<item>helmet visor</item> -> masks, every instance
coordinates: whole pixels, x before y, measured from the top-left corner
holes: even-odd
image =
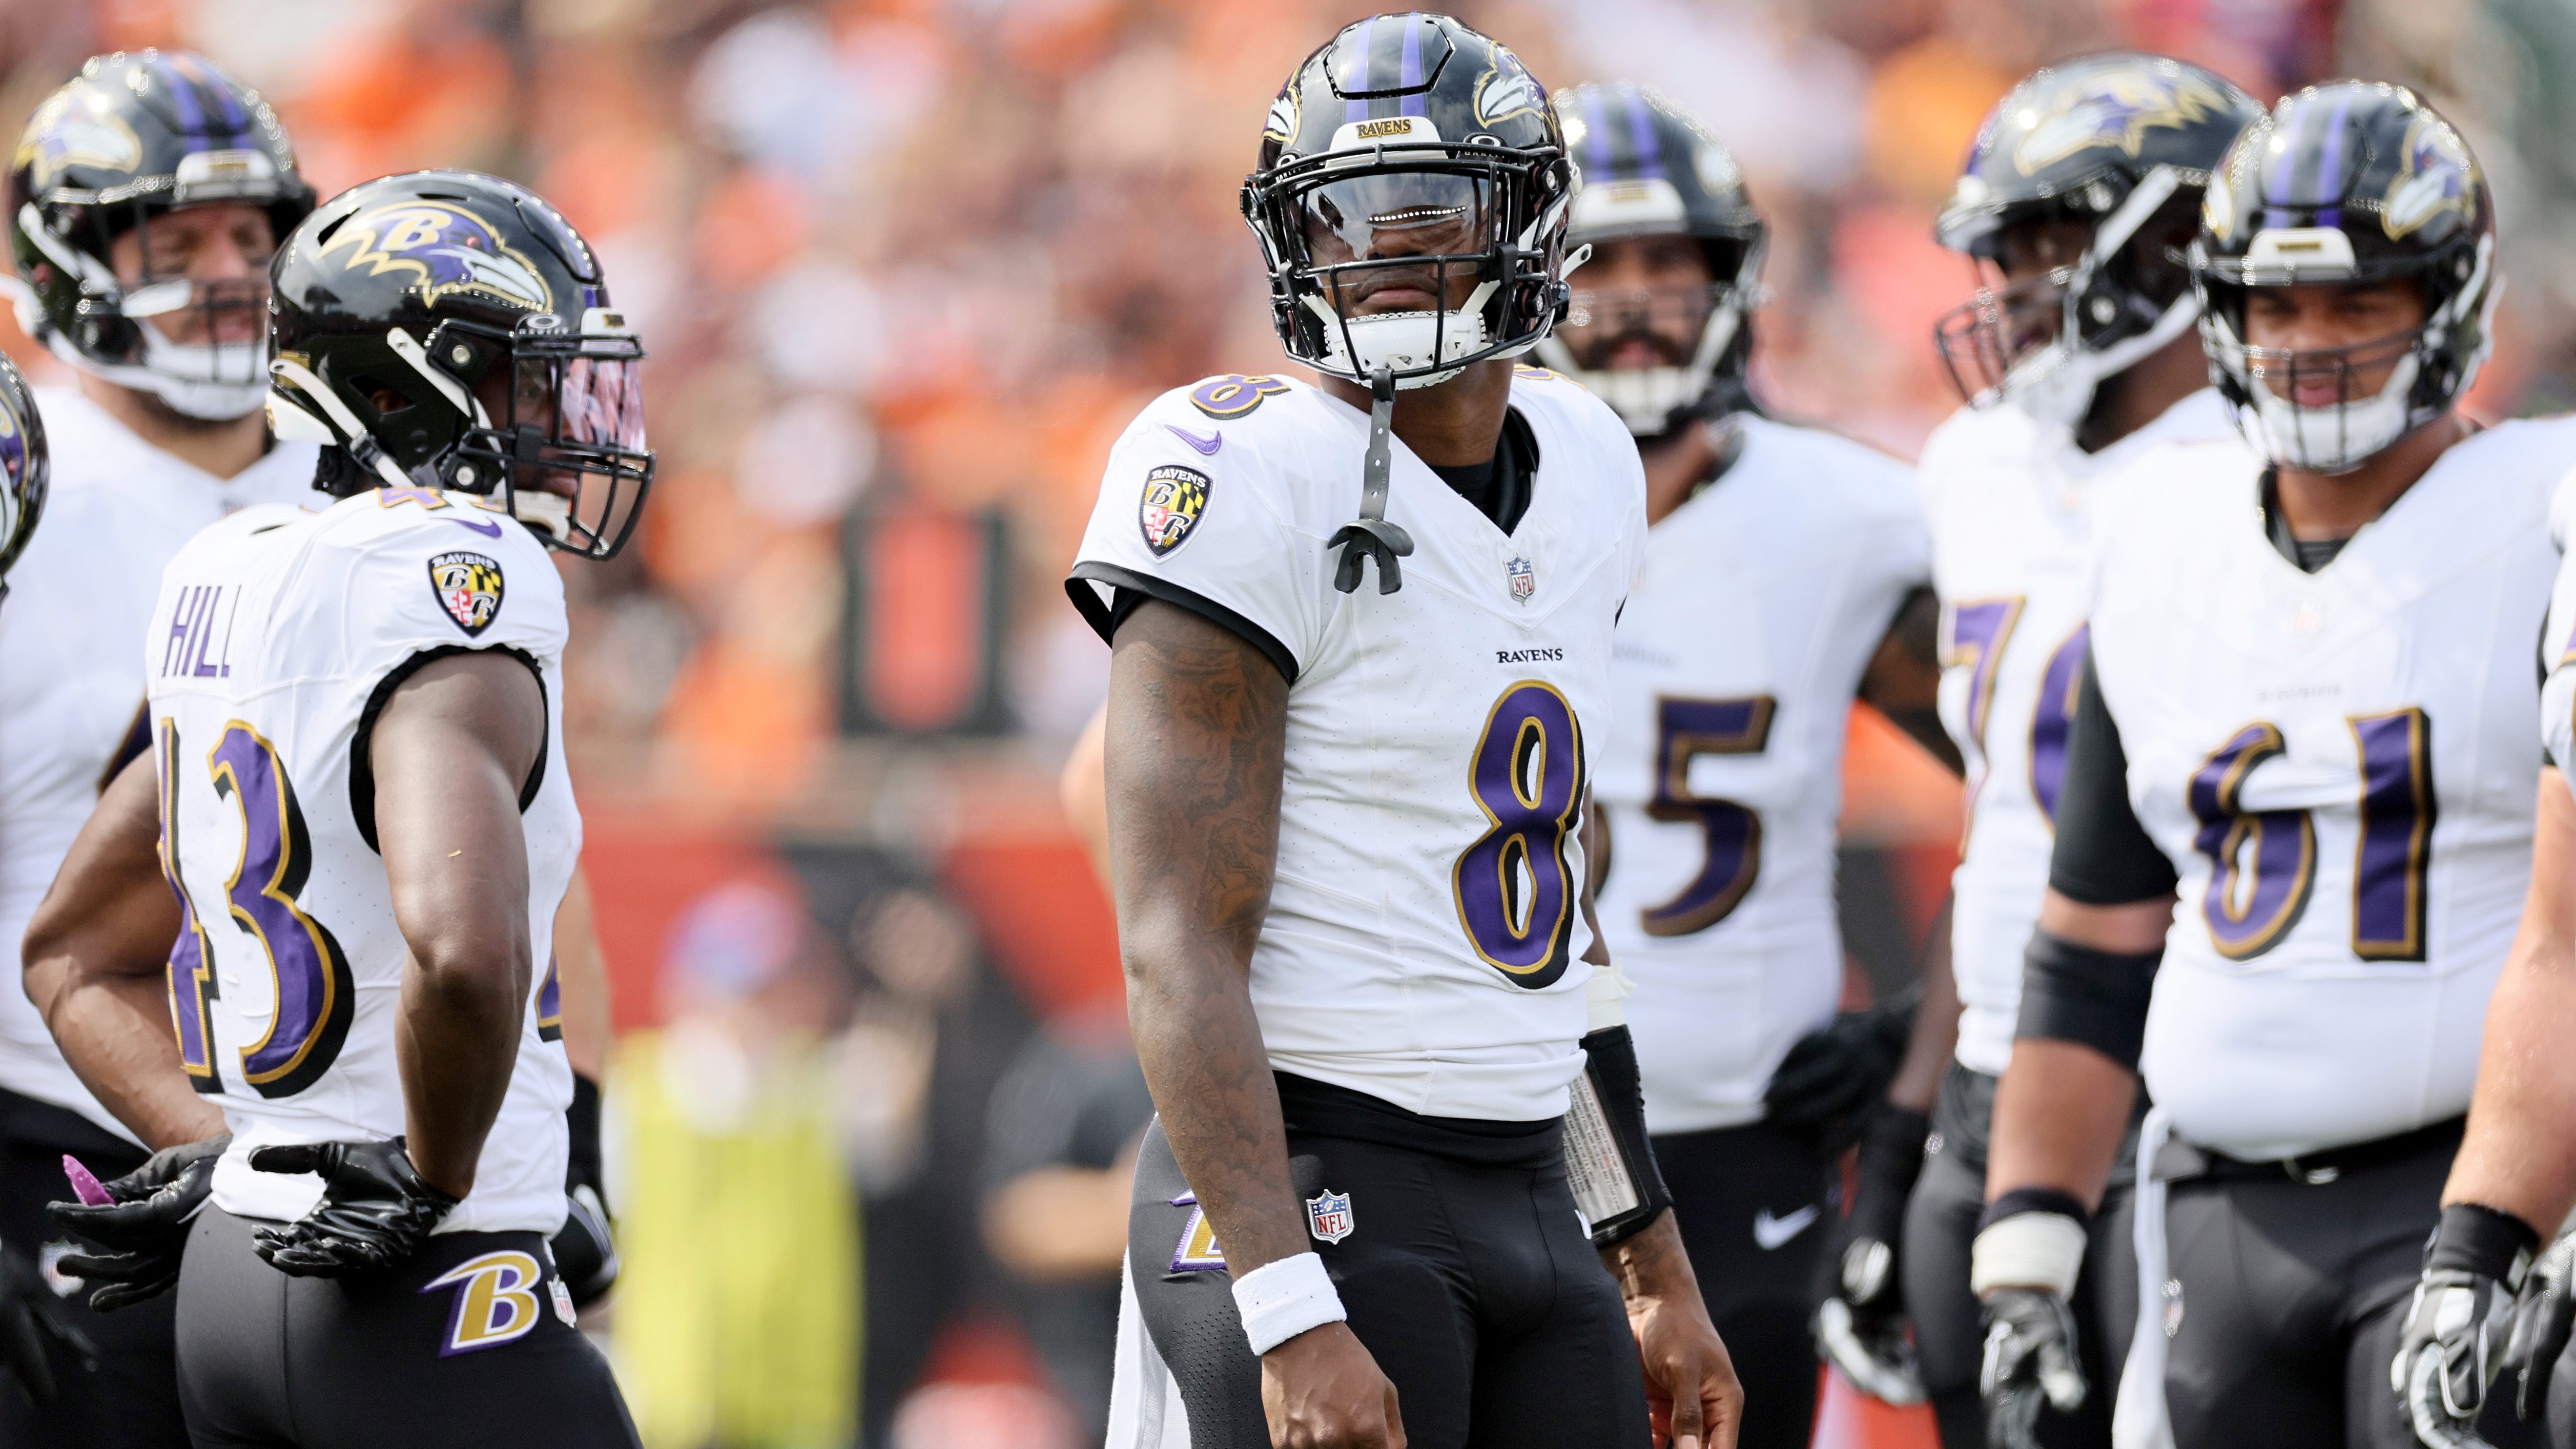
[[[1489,233],[1490,185],[1484,177],[1437,171],[1389,170],[1332,181],[1308,189],[1300,199],[1302,231],[1311,263],[1324,266],[1377,259],[1459,256],[1482,251]]]

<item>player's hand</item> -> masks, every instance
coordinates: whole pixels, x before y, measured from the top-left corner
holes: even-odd
[[[422,1180],[408,1157],[403,1137],[377,1141],[272,1145],[259,1148],[249,1158],[254,1170],[287,1174],[316,1173],[326,1183],[321,1201],[302,1220],[256,1231],[256,1251],[273,1267],[289,1275],[328,1277],[385,1269],[406,1260],[458,1199]]]
[[[577,1308],[586,1308],[605,1297],[618,1278],[621,1269],[607,1209],[595,1188],[586,1183],[574,1186],[567,1195],[566,1223],[549,1242],[550,1255]]]
[[[2084,1401],[2088,1390],[2077,1359],[2074,1320],[2066,1298],[2052,1289],[2008,1287],[1993,1290],[1985,1296],[1983,1314],[1986,1329],[1979,1387],[1987,1412],[1989,1449],[2037,1449],[2035,1424],[2043,1402],[2066,1414],[2075,1411]]]
[[[155,1297],[176,1285],[190,1225],[208,1200],[216,1164],[232,1139],[222,1134],[159,1151],[132,1172],[100,1184],[114,1201],[94,1206],[74,1201],[52,1201],[45,1210],[48,1222],[103,1251],[66,1254],[59,1270],[91,1286],[88,1302],[93,1311],[109,1312]]]
[[[1407,1442],[1400,1418],[1397,1391],[1345,1323],[1331,1321],[1278,1344],[1262,1357],[1262,1400],[1274,1449],[1403,1449]]]
[[[1898,1257],[1905,1204],[1919,1170],[1928,1123],[1924,1115],[1881,1103],[1864,1127],[1852,1210],[1843,1223],[1842,1246],[1835,1256],[1835,1276],[1818,1310],[1814,1328],[1820,1353],[1861,1391],[1893,1406],[1920,1403],[1925,1397],[1900,1291]]]
[[[1868,1107],[1880,1100],[1903,1058],[1913,1023],[1915,999],[1910,992],[1862,1011],[1840,1013],[1833,1022],[1795,1042],[1766,1087],[1764,1099],[1766,1121],[1815,1134],[1829,1152],[1842,1150],[1858,1133]]]
[[[2540,1420],[2545,1412],[2554,1364],[2568,1344],[2576,1317],[2576,1275],[2576,1232],[2560,1237],[2532,1268],[2517,1299],[2514,1325],[2505,1356],[2505,1370],[2516,1379],[2516,1416],[2527,1423]]]
[[[2390,1368],[2391,1385],[2404,1402],[2418,1439],[2433,1449],[2484,1449],[2475,1422],[2486,1406],[2488,1389],[2503,1369],[2516,1315],[2516,1300],[2531,1266],[2537,1235],[2512,1216],[2473,1204],[2447,1205],[2426,1252],[2426,1265],[2407,1309],[2400,1346]]]
[[[1733,1449],[1742,1423],[1743,1393],[1726,1348],[1708,1316],[1671,1211],[1667,1208],[1645,1229],[1601,1253],[1620,1285],[1644,1372],[1653,1444],[1674,1449]]]
[[[52,1367],[51,1345],[67,1350],[87,1371],[96,1369],[97,1349],[77,1328],[60,1320],[53,1294],[45,1284],[35,1261],[8,1244],[0,1244],[0,1378],[15,1378],[27,1397],[41,1409],[55,1399],[57,1386]]]

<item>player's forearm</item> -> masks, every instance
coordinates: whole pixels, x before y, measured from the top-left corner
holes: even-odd
[[[404,1095],[408,1155],[424,1180],[461,1199],[471,1190],[482,1147],[504,1099],[515,1062],[530,974],[529,947],[523,933],[515,943],[450,938],[425,956],[418,944],[403,983],[397,1050]]]
[[[2062,1041],[2024,1038],[2015,1041],[2012,1059],[1998,1086],[1993,1112],[1986,1187],[1988,1202],[2015,1188],[2045,1188],[2065,1192],[2098,1210],[2135,1104],[2137,1076],[2090,1047]]]
[[[1695,1275],[1680,1237],[1674,1212],[1668,1207],[1646,1228],[1612,1246],[1596,1250],[1603,1263],[1620,1286],[1623,1298],[1633,1304],[1646,1299],[1672,1299],[1685,1295],[1695,1304],[1700,1297]]]
[[[1887,1091],[1887,1101],[1910,1111],[1928,1113],[1934,1104],[1942,1076],[1955,1051],[1961,1007],[1952,966],[1951,943],[1951,905],[1945,902],[1932,924],[1920,973],[1921,997],[1905,1053]]]
[[[153,978],[130,975],[76,978],[66,957],[29,962],[31,998],[41,975],[48,982],[41,1005],[47,1026],[77,1077],[108,1112],[153,1150],[200,1140],[227,1130],[221,1109],[193,1088],[183,1068],[172,1031],[166,984]]]
[[[1211,1220],[1235,1274],[1305,1250],[1291,1184],[1276,1089],[1249,993],[1249,963],[1266,911],[1275,865],[1284,755],[1286,684],[1266,658],[1228,631],[1166,604],[1146,604],[1121,629],[1114,649],[1105,764],[1108,827],[1131,1022],[1140,1059],[1178,1165]]]
[[[2576,1060],[2565,1049],[2566,1023],[2576,1020],[2576,944],[2554,929],[2538,928],[2528,915],[2491,998],[2467,1132],[2442,1195],[2443,1204],[2472,1203],[2514,1214],[2545,1238],[2554,1234],[2576,1201],[2576,1089]]]
[[[1937,703],[1940,672],[1936,640],[1940,604],[1930,588],[1918,588],[1905,599],[1864,673],[1858,696],[1885,716],[1956,777],[1965,775],[1963,758],[1939,719]]]
[[[596,934],[593,901],[584,871],[576,869],[555,920],[554,949],[560,992],[561,1041],[572,1070],[596,1084],[602,1078],[613,1039],[610,987],[605,959]]]

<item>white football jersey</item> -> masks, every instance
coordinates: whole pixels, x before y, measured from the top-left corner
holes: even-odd
[[[1369,415],[1302,382],[1240,375],[1172,391],[1148,406],[1115,446],[1069,587],[1095,620],[1115,588],[1187,592],[1223,610],[1291,676],[1276,880],[1251,966],[1250,992],[1273,1066],[1431,1115],[1529,1121],[1562,1115],[1586,1028],[1581,812],[1593,731],[1607,721],[1613,623],[1643,558],[1645,484],[1633,441],[1612,411],[1570,381],[1529,367],[1515,370],[1511,396],[1541,454],[1526,514],[1509,537],[1395,439],[1387,518],[1411,533],[1400,592],[1381,595],[1374,563],[1355,593],[1337,593],[1331,537],[1359,511]]]
[[[1759,1120],[1764,1087],[1793,1042],[1834,1017],[1844,969],[1834,890],[1842,761],[1853,694],[1906,593],[1929,581],[1929,540],[1909,470],[1884,454],[1820,431],[1747,417],[1743,450],[1726,472],[1649,531],[1644,578],[1621,618],[1613,654],[1614,710],[1595,730],[1595,797],[1611,829],[1606,875],[1599,884],[1598,915],[1613,958],[1637,988],[1627,1013],[1640,1060],[1649,1128],[1656,1133],[1700,1131]]]
[[[359,728],[415,659],[459,650],[510,649],[537,664],[550,715],[539,782],[523,802],[533,979],[512,1075],[469,1196],[443,1220],[440,1231],[556,1230],[563,1218],[570,1070],[561,1046],[550,931],[580,849],[581,825],[563,763],[559,713],[566,620],[561,582],[545,546],[523,526],[468,495],[385,490],[349,498],[318,514],[252,509],[198,535],[169,566],[144,649],[162,790],[163,852],[187,916],[170,965],[172,1008],[183,1062],[201,1092],[218,1094],[235,1139],[215,1175],[214,1200],[237,1216],[291,1221],[314,1206],[320,1179],[253,1172],[246,1158],[263,1143],[393,1138],[406,1128],[395,1044],[408,948],[393,915],[385,867],[374,849],[373,798]]]
[[[2246,1160],[2271,1160],[2396,1134],[2463,1113],[2471,1096],[2488,997],[2517,926],[2528,880],[2539,747],[2530,726],[2540,697],[2532,656],[2559,561],[2545,525],[2550,491],[2576,457],[2576,420],[2507,423],[2458,444],[2317,574],[2302,573],[2266,539],[2259,510],[2262,461],[2240,442],[2176,448],[2142,461],[2108,506],[2091,638],[2097,677],[2122,739],[2136,817],[2179,874],[2178,900],[2148,1014],[2141,1067],[2147,1088],[2183,1137]]]
[[[219,479],[150,444],[74,389],[37,389],[51,456],[50,494],[41,526],[10,574],[8,597],[0,605],[0,1088],[77,1112],[113,1132],[129,1136],[73,1075],[22,988],[20,949],[29,922],[128,741],[138,744],[146,681],[137,653],[167,563],[194,532],[241,508],[262,502],[326,506],[329,497],[312,491],[317,449],[305,443],[281,443],[233,479]]]
[[[1929,438],[1917,468],[1932,533],[1934,581],[1942,603],[1941,718],[1968,765],[1967,830],[1953,884],[1953,968],[1962,1005],[1956,1060],[1976,1071],[1999,1075],[2010,1058],[2025,952],[2046,885],[2065,740],[2081,664],[2094,542],[2091,519],[2103,480],[2157,444],[2235,437],[2232,421],[2215,389],[2203,389],[2178,402],[2148,426],[2093,455],[2076,448],[2068,431],[2040,424],[2010,404],[1958,412]]]

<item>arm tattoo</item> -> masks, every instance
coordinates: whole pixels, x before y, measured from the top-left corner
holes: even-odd
[[[1248,992],[1249,962],[1267,907],[1276,862],[1288,684],[1263,653],[1227,630],[1168,604],[1150,601],[1125,622],[1115,639],[1105,758],[1112,870],[1134,1039],[1175,1158],[1214,1226],[1235,1274],[1306,1249],[1291,1182],[1276,1090]]]

